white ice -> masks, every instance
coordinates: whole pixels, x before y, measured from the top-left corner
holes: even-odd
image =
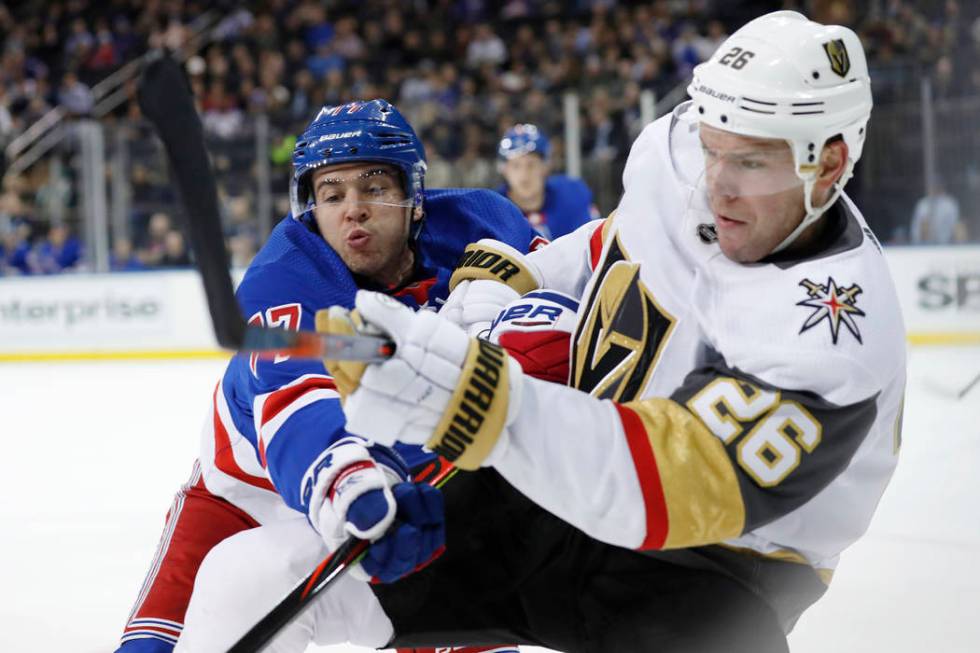
[[[0,365],[0,409],[4,460],[0,483],[0,650],[6,653],[105,653],[113,650],[152,554],[173,493],[189,474],[209,396],[224,363],[214,360],[190,362],[35,363]],[[959,401],[952,396],[980,371],[980,348],[913,348],[901,462],[867,535],[844,555],[829,593],[805,615],[790,638],[793,653],[912,652],[972,653],[980,649],[980,515],[980,386]],[[335,646],[334,653],[356,649]]]

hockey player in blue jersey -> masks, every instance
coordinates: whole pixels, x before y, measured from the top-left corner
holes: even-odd
[[[366,575],[389,582],[423,567],[442,552],[444,533],[440,492],[413,480],[409,472],[440,463],[418,447],[383,447],[346,433],[338,393],[322,362],[241,354],[231,360],[212,397],[198,465],[171,508],[156,557],[123,634],[120,653],[170,653],[179,637],[194,580],[203,557],[226,537],[269,521],[304,520],[332,547],[352,534],[377,540],[360,566]],[[247,271],[236,294],[244,315],[254,324],[313,331],[316,310],[331,305],[352,306],[358,288],[379,289],[414,309],[437,309],[448,293],[449,277],[466,244],[485,238],[497,238],[524,252],[543,243],[513,204],[491,190],[425,190],[425,153],[413,129],[396,108],[381,99],[323,108],[298,140],[293,156],[294,170],[290,189],[291,217],[280,222]]]
[[[561,174],[550,174],[550,144],[545,134],[532,124],[517,124],[505,133],[498,146],[499,169],[506,182],[498,190],[513,201],[521,210],[532,226],[547,238],[554,239],[569,233],[599,215],[593,204],[592,193],[583,181]]]

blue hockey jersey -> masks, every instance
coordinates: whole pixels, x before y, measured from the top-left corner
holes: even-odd
[[[205,430],[201,460],[205,483],[210,491],[235,503],[261,522],[282,512],[275,507],[277,492],[291,508],[306,513],[301,500],[301,480],[312,462],[333,442],[344,435],[344,417],[333,382],[321,361],[281,357],[271,360],[240,353],[232,359],[213,396],[212,415]],[[277,226],[248,269],[236,293],[243,313],[250,323],[313,331],[315,311],[333,305],[352,307],[358,285],[349,270],[321,236],[299,221],[287,218]],[[495,238],[526,252],[540,241],[514,204],[489,190],[442,189],[425,191],[425,223],[417,241],[416,271],[410,283],[393,294],[409,307],[437,309],[448,294],[449,277],[465,245],[483,238]],[[398,447],[412,467],[432,457],[417,447]]]
[[[540,210],[524,213],[528,221],[544,238],[554,239],[573,231],[586,222],[597,217],[598,213],[593,205],[592,193],[586,184],[580,179],[558,174],[548,176],[545,182],[544,201]],[[503,195],[507,195],[508,187],[505,183],[497,189]]]

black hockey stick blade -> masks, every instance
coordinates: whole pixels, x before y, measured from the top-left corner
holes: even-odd
[[[370,546],[370,542],[351,537],[326,558],[263,618],[258,622],[229,649],[228,653],[257,653],[275,637],[280,631],[297,617],[321,593],[327,589],[350,568],[357,564]],[[459,470],[440,457],[434,464],[419,474],[417,479],[440,489]]]
[[[218,343],[225,348],[240,349],[244,341],[245,324],[236,300],[229,271],[230,263],[225,247],[214,177],[204,142],[203,128],[195,107],[191,89],[179,63],[160,51],[148,59],[139,81],[138,100],[142,113],[155,127],[163,143],[184,210],[181,223],[202,278],[210,314]]]
[[[341,336],[246,325],[235,297],[220,218],[215,180],[204,142],[203,128],[195,107],[190,86],[178,62],[160,51],[149,58],[140,78],[138,97],[141,110],[154,126],[163,142],[184,210],[180,219],[203,282],[207,302],[217,341],[224,348],[241,351],[258,352],[265,357],[284,356],[354,360],[373,362],[383,360],[393,353],[394,345],[391,341],[372,336]]]

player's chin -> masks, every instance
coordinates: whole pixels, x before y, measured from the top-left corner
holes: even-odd
[[[355,250],[350,250],[348,247],[343,253],[341,257],[348,268],[352,273],[369,278],[373,277],[381,268],[379,257],[374,252]]]
[[[726,233],[719,228],[718,241],[721,251],[729,259],[739,263],[746,263],[755,261],[759,257],[754,257],[754,254],[746,243],[744,238],[737,234]]]

